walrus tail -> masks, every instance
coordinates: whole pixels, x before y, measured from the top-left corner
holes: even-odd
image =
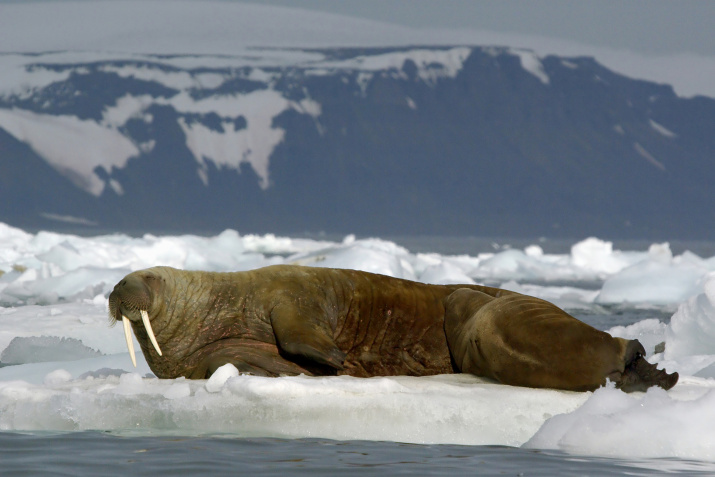
[[[626,365],[621,377],[620,381],[616,383],[616,387],[626,392],[633,392],[644,391],[653,386],[658,386],[666,390],[670,389],[677,383],[679,376],[677,372],[669,374],[664,370],[659,370],[656,365],[649,363],[645,358],[645,351],[639,340],[631,340],[626,351]]]

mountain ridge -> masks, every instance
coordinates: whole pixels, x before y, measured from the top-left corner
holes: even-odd
[[[421,47],[385,48],[255,49],[233,58],[209,56],[145,56],[136,60],[116,59],[63,63],[49,53],[32,56],[23,66],[25,74],[48,76],[20,93],[0,95],[0,147],[12,160],[1,161],[0,220],[29,228],[63,227],[50,217],[78,217],[105,230],[224,230],[287,233],[324,231],[328,233],[519,236],[603,236],[623,238],[712,238],[713,209],[715,101],[707,97],[679,98],[670,86],[623,77],[588,57],[538,57],[527,50],[490,47]],[[76,167],[63,170],[45,156],[64,148]],[[66,183],[84,185],[84,192]]]

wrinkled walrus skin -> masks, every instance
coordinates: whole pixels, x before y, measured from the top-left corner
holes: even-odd
[[[611,379],[625,391],[640,390],[656,384],[667,389],[677,381],[639,357],[645,353],[639,342],[614,338],[579,321],[549,303],[506,290],[476,285],[430,285],[361,271],[284,265],[278,265],[250,271],[229,273],[185,271],[163,266],[132,272],[119,282],[108,298],[111,321],[128,319],[152,371],[160,378],[206,379],[219,367],[230,362],[241,372],[264,376],[299,375],[348,375],[360,377],[406,375],[416,376],[468,372],[513,385],[578,390],[593,390]],[[154,348],[140,314],[144,309],[157,343]],[[525,320],[512,316],[514,305]],[[520,353],[524,359],[509,359],[514,352]],[[479,309],[489,310],[486,322]],[[550,312],[541,324],[542,310]],[[513,335],[518,344],[509,347]],[[484,321],[489,331],[479,329]],[[511,303],[500,313],[501,304]]]

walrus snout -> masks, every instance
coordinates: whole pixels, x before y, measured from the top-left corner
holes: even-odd
[[[125,337],[130,356],[136,368],[136,359],[130,330],[131,326],[130,321],[142,321],[151,342],[158,354],[162,357],[162,352],[155,337],[148,314],[152,304],[153,294],[151,287],[156,285],[157,277],[150,274],[144,275],[133,273],[123,278],[115,286],[109,297],[109,311],[111,323],[116,323],[121,316],[123,324]]]
[[[152,294],[143,277],[135,275],[128,275],[116,284],[109,298],[110,302],[110,310],[113,304],[117,307],[114,311],[120,311],[125,315],[137,315],[128,317],[135,318],[134,322],[139,320],[138,312],[141,310],[149,310],[152,303]],[[116,313],[112,315],[116,318]]]

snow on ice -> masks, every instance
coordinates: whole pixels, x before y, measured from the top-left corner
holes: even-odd
[[[576,243],[568,254],[547,254],[537,245],[474,255],[447,256],[434,253],[413,253],[392,241],[347,237],[340,242],[248,235],[229,230],[213,237],[148,235],[138,238],[121,235],[83,237],[47,232],[32,234],[0,223],[0,413],[0,429],[65,431],[95,429],[135,435],[216,435],[388,440],[419,443],[491,444],[553,449],[600,456],[673,457],[715,461],[715,432],[711,427],[715,396],[715,258],[702,258],[688,251],[674,257],[668,244],[653,244],[648,251],[615,251],[611,243],[593,238]],[[627,395],[608,385],[590,394],[503,386],[469,375],[376,378],[328,377],[264,378],[239,374],[232,365],[223,366],[210,380],[156,379],[139,353],[136,370],[130,362],[120,327],[109,327],[106,298],[114,283],[131,271],[156,265],[219,271],[244,270],[278,263],[353,268],[431,283],[488,282],[545,298],[564,307],[598,313],[605,305],[677,310],[668,324],[652,318],[608,330],[614,335],[642,340],[651,361],[681,373],[680,383],[668,392],[658,389]]]
[[[124,133],[127,120],[139,118],[150,124],[154,118],[147,112],[152,105],[168,105],[181,115],[216,114],[220,118],[221,130],[217,131],[183,116],[177,120],[186,137],[186,144],[197,162],[197,175],[208,186],[207,163],[239,170],[242,163],[248,163],[259,178],[259,186],[265,189],[270,185],[269,159],[273,151],[283,140],[286,131],[273,125],[273,120],[285,111],[292,110],[312,117],[320,132],[321,105],[310,98],[288,99],[287,94],[276,89],[276,66],[289,65],[299,68],[307,75],[321,75],[338,70],[358,72],[363,91],[376,75],[404,76],[403,65],[409,61],[416,65],[418,76],[427,84],[433,84],[442,78],[457,76],[472,48],[418,49],[363,56],[341,61],[330,60],[324,53],[288,50],[254,50],[238,46],[227,56],[170,56],[125,54],[92,51],[80,52],[50,52],[21,56],[0,54],[0,81],[0,99],[30,97],[53,82],[74,75],[87,75],[96,70],[117,74],[122,77],[150,81],[177,91],[166,98],[125,94],[106,107],[99,121],[64,115],[41,114],[20,108],[0,109],[0,126],[18,140],[25,143],[61,173],[72,172],[71,177],[75,185],[96,196],[101,195],[106,185],[95,169],[123,168],[129,159],[152,149],[153,143],[136,144]],[[218,94],[198,99],[194,96],[196,88],[212,89],[237,78],[261,82],[265,87],[248,93]],[[206,73],[204,69],[217,62],[226,69],[224,73]],[[86,146],[80,154],[73,152],[79,135]],[[119,194],[123,193],[122,184],[115,180],[109,184]],[[243,118],[245,125],[237,128],[235,120]],[[123,59],[120,67],[110,62]]]

